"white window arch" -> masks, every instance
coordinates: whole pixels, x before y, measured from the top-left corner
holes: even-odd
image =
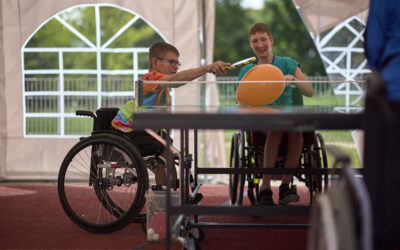
[[[319,52],[330,80],[343,80],[343,82],[335,85],[334,92],[336,95],[345,97],[345,107],[356,106],[362,106],[364,94],[365,94],[365,85],[357,82],[363,80],[370,72],[364,53],[363,42],[364,42],[363,35],[365,28],[365,24],[362,20],[355,16],[351,17],[327,31],[314,36],[314,41]]]
[[[22,52],[24,132],[24,137],[76,137],[90,132],[92,128],[92,123],[89,118],[79,118],[75,117],[75,111],[79,109],[94,111],[101,107],[118,107],[134,96],[134,82],[148,71],[148,50],[151,44],[157,41],[168,41],[165,37],[151,24],[138,14],[115,5],[105,4],[94,4],[92,5],[79,5],[60,12],[45,22],[31,35],[22,48]]]

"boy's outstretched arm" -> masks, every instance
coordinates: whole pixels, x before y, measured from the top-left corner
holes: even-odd
[[[195,79],[207,73],[212,73],[218,76],[225,74],[227,72],[227,68],[232,64],[220,61],[218,61],[214,62],[214,63],[196,68],[194,68],[182,71],[175,74],[167,75],[161,80],[166,81],[190,81]]]

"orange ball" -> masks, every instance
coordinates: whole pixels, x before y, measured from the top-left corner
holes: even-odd
[[[264,106],[271,103],[280,97],[285,87],[284,76],[281,70],[277,67],[273,65],[269,64],[263,64],[254,67],[247,72],[242,79],[237,90],[237,101],[241,104],[245,104],[253,106]],[[246,81],[267,81],[265,82],[253,83],[249,83]],[[280,81],[278,82],[267,82],[269,81]]]

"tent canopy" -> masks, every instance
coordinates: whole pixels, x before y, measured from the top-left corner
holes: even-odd
[[[365,21],[367,16],[367,11],[369,7],[369,0],[355,0],[351,1],[345,0],[323,0],[325,1],[317,0],[293,0],[294,4],[298,6],[305,23],[310,31],[316,34],[320,33],[331,28],[345,20],[350,17],[354,16],[358,16]]]

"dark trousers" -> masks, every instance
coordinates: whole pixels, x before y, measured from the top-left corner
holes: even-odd
[[[390,249],[394,247],[400,247],[400,165],[400,102],[390,102],[386,100],[383,91],[372,91],[375,95],[367,95],[365,113],[365,121],[364,125],[365,133],[364,164],[364,177],[371,199],[373,214],[373,229],[374,233],[375,249]]]
[[[164,145],[163,145],[149,134],[146,131],[142,130],[134,131],[129,133],[125,133],[113,128],[111,129],[113,130],[124,135],[125,136],[129,137],[129,138],[137,147],[142,156],[155,155],[160,155],[164,150]]]

